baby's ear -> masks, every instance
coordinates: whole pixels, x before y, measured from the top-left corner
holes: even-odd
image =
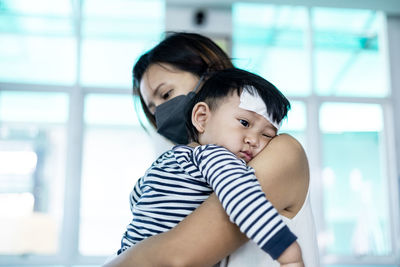
[[[210,115],[210,110],[208,104],[204,102],[199,102],[193,107],[192,112],[192,116],[191,118],[193,126],[196,128],[199,134],[203,133],[205,128],[206,123]]]

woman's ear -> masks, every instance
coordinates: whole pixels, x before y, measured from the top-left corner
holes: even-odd
[[[204,102],[199,102],[193,107],[192,112],[192,116],[191,118],[193,126],[195,127],[199,134],[203,133],[205,129],[206,123],[210,115],[210,110],[208,104]]]

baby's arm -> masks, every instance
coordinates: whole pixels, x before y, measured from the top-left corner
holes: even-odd
[[[254,170],[247,166],[233,154],[222,147],[211,145],[196,147],[194,154],[194,163],[198,168],[206,180],[212,187],[216,193],[231,221],[238,225],[241,231],[256,243],[259,247],[283,264],[301,261],[301,251],[296,241],[296,237],[288,228],[281,219],[277,211],[266,198],[254,174]],[[290,253],[281,254],[288,248]]]
[[[130,207],[132,212],[133,212],[133,208],[134,206],[139,200],[142,194],[141,188],[143,181],[143,177],[142,177],[137,180],[137,181],[131,193],[130,194]],[[128,248],[133,245],[133,243],[129,236],[129,226],[131,225],[128,225],[126,230],[121,240],[121,248],[118,250],[117,254],[121,253]]]

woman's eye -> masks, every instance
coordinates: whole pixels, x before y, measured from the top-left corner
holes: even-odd
[[[238,121],[245,127],[249,127],[249,122],[245,120],[241,119]]]
[[[163,100],[167,100],[171,95],[172,90],[170,90],[165,93],[161,95],[163,96],[161,96]]]

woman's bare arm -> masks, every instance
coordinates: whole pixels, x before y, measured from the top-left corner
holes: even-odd
[[[204,203],[174,228],[167,232],[150,237],[142,241],[124,252],[111,262],[105,266],[109,267],[124,266],[138,266],[142,267],[159,266],[211,266],[238,248],[247,241],[246,235],[242,234],[236,225],[230,222],[216,195],[212,194]]]
[[[211,266],[234,251],[247,241],[246,236],[240,232],[237,226],[229,221],[229,219],[216,196],[212,194],[201,206],[170,231],[148,238],[123,253],[107,265],[107,267],[128,266]],[[256,170],[256,175],[268,199],[282,215],[291,218],[298,212],[304,201],[307,193],[309,179],[308,164],[306,156],[302,147],[294,138],[288,135],[280,135],[272,140],[269,145],[249,164]]]
[[[285,134],[281,134],[272,140],[266,148],[255,158],[248,164],[255,169],[255,173],[269,201],[271,202],[281,215],[291,218],[295,216],[302,206],[305,200],[307,194],[309,183],[309,167],[307,158],[304,149],[296,139],[289,135]]]

